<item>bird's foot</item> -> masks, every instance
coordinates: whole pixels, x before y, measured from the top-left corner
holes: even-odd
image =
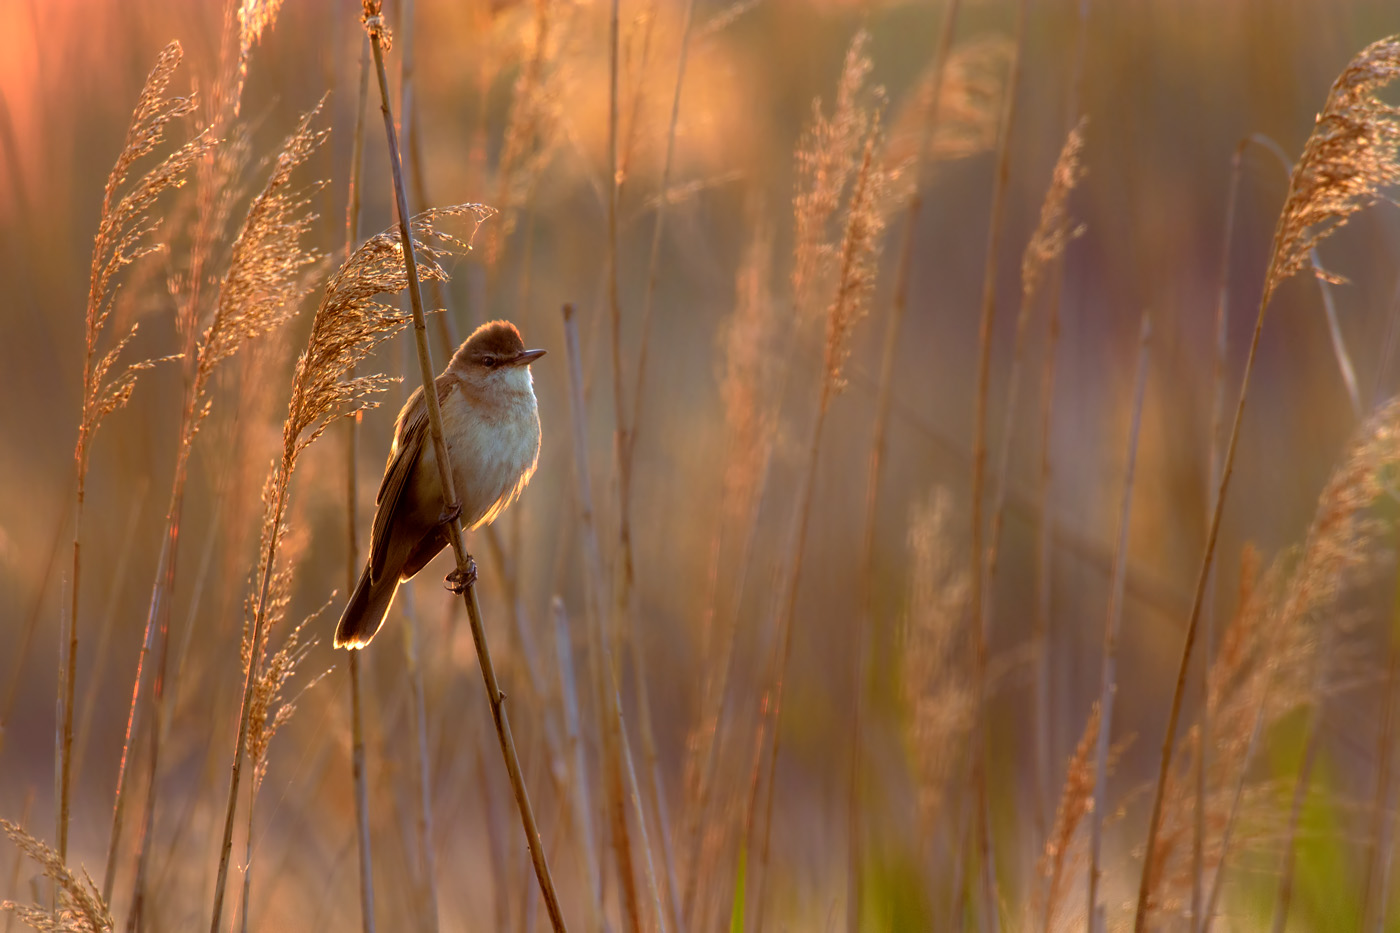
[[[460,503],[456,503],[449,506],[445,506],[440,514],[439,519],[439,524],[448,524],[457,521],[460,517],[462,513],[462,507]]]
[[[466,569],[456,569],[446,575],[444,582],[446,588],[457,595],[461,595],[476,582],[478,577],[477,568],[474,560],[469,554],[466,559]]]

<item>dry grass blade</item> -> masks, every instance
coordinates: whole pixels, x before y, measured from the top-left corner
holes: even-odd
[[[1400,180],[1400,111],[1376,99],[1375,92],[1400,76],[1400,38],[1393,37],[1376,42],[1359,52],[1336,81],[1291,176],[1288,195],[1275,232],[1273,248],[1217,488],[1160,757],[1135,918],[1135,933],[1142,933],[1148,922],[1156,843],[1189,665],[1198,630],[1255,360],[1268,304],[1279,283],[1302,268],[1316,245],[1358,211],[1380,199],[1380,188]]]
[[[137,332],[135,324],[104,353],[98,355],[117,290],[115,278],[126,266],[162,247],[151,241],[160,222],[150,214],[163,191],[182,185],[189,170],[214,143],[206,133],[181,146],[128,186],[126,182],[135,165],[163,143],[168,125],[194,111],[193,99],[164,96],[183,55],[178,42],[165,47],[144,85],[127,133],[124,147],[108,177],[89,272],[81,416],[75,451],[77,468],[70,611],[62,651],[57,706],[61,735],[56,743],[55,796],[58,801],[57,850],[61,858],[66,856],[76,660],[82,517],[91,442],[103,419],[130,400],[139,373],[153,365],[152,360],[118,366],[118,360]]]
[[[41,867],[45,876],[57,883],[65,898],[65,903],[51,911],[35,905],[21,905],[9,900],[0,902],[0,909],[12,912],[23,922],[36,930],[81,933],[100,933],[113,929],[115,922],[93,880],[84,872],[82,880],[76,877],[59,854],[18,826],[0,818],[0,826],[11,841]]]

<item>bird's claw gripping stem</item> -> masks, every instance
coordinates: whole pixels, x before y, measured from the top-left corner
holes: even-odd
[[[466,569],[455,569],[445,576],[444,584],[446,588],[457,595],[461,595],[478,580],[477,568],[474,560],[469,554],[466,559]]]
[[[454,522],[458,520],[462,513],[462,507],[460,503],[456,503],[449,506],[445,505],[439,517],[439,523],[446,524]]]

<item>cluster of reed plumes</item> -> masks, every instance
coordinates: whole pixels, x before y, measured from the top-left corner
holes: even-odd
[[[1400,402],[1384,400],[1388,360],[1348,352],[1328,259],[1360,283],[1376,269],[1329,254],[1330,238],[1400,183],[1400,111],[1384,97],[1400,70],[1400,38],[1373,42],[1343,67],[1290,168],[1270,246],[1250,198],[1247,153],[1285,150],[1242,124],[1226,202],[1213,309],[1213,344],[1183,379],[1170,309],[1134,307],[1114,349],[1065,376],[1063,356],[1091,342],[1076,303],[1120,178],[1089,66],[1095,11],[1078,3],[1053,64],[1069,98],[1046,120],[1036,5],[1019,0],[1007,35],[946,0],[913,62],[896,57],[880,14],[844,19],[803,99],[774,170],[743,153],[727,42],[790,14],[760,5],[509,3],[450,21],[473,47],[453,94],[470,100],[470,144],[441,159],[438,93],[414,59],[446,41],[433,11],[368,0],[342,12],[324,51],[359,96],[307,92],[283,109],[255,96],[288,22],[279,2],[228,2],[211,41],[217,61],[188,63],[171,42],[146,78],[95,219],[68,505],[31,613],[0,629],[15,672],[0,690],[0,821],[14,860],[0,859],[0,909],[33,929],[755,930],[1286,929],[1328,918],[1369,931],[1394,923],[1393,707],[1400,697],[1394,549]],[[465,541],[481,572],[464,600],[437,592],[440,562],[402,590],[386,628],[365,652],[332,652],[325,634],[356,576],[394,407],[446,360],[472,322],[506,316],[551,353],[533,367],[546,438],[539,472],[519,504]],[[1298,469],[1313,516],[1256,548],[1230,517],[1291,455],[1249,453],[1251,418],[1275,405],[1261,372],[1300,272],[1318,277],[1356,423],[1325,452],[1331,479]],[[1101,456],[1083,438],[1084,384],[1113,399]],[[150,478],[116,477],[118,440],[143,450]],[[1155,471],[1196,496],[1151,501],[1142,477]],[[1191,559],[1171,564],[1143,539],[1176,534]],[[1259,302],[1250,340],[1229,307],[1243,295]],[[1362,401],[1357,374],[1376,361],[1376,393]],[[1334,715],[1367,724],[1337,743]],[[1174,419],[1202,441],[1172,445]]]

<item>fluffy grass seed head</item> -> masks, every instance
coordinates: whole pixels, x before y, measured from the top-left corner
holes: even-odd
[[[115,277],[123,268],[163,247],[152,241],[160,221],[150,214],[162,192],[182,185],[191,166],[214,144],[211,135],[202,134],[178,148],[128,186],[126,182],[136,163],[154,151],[163,142],[170,123],[194,111],[193,98],[166,97],[166,91],[183,55],[179,43],[172,43],[163,50],[144,85],[128,129],[124,147],[107,179],[91,263],[85,326],[85,354],[83,400],[78,449],[80,473],[84,472],[88,441],[106,416],[125,405],[132,395],[139,372],[151,367],[156,361],[142,361],[117,369],[118,359],[136,333],[135,325],[104,354],[97,353],[116,295]]]
[[[1292,173],[1284,208],[1278,221],[1263,296],[1265,306],[1279,284],[1309,264],[1312,249],[1356,214],[1381,198],[1381,189],[1400,182],[1400,108],[1383,103],[1374,94],[1400,76],[1400,35],[1375,42],[1358,53],[1337,78]]]
[[[14,823],[0,818],[0,827],[13,843],[41,867],[44,875],[56,882],[62,895],[62,901],[54,911],[36,905],[23,905],[10,900],[0,901],[0,910],[11,912],[27,925],[36,930],[58,933],[100,933],[114,929],[115,922],[94,881],[85,871],[80,881],[56,852]]]
[[[296,363],[288,415],[283,427],[284,459],[292,460],[324,431],[336,417],[351,415],[369,406],[369,397],[390,381],[382,375],[349,376],[357,364],[410,320],[396,307],[374,300],[378,294],[399,292],[408,286],[397,225],[365,241],[331,278],[314,320],[308,346]],[[425,211],[412,218],[410,226],[415,242],[420,280],[445,281],[449,276],[438,261],[453,251],[467,251],[477,228],[496,211],[483,205],[469,204]],[[466,215],[474,219],[472,234],[464,241],[436,229],[435,223],[444,218]]]
[[[1082,163],[1085,120],[1081,119],[1068,135],[1053,169],[1051,182],[1042,205],[1039,223],[1024,252],[1022,262],[1022,300],[1029,303],[1039,291],[1047,272],[1063,254],[1070,241],[1082,235],[1085,226],[1073,224],[1068,214],[1069,197],[1085,173]]]

